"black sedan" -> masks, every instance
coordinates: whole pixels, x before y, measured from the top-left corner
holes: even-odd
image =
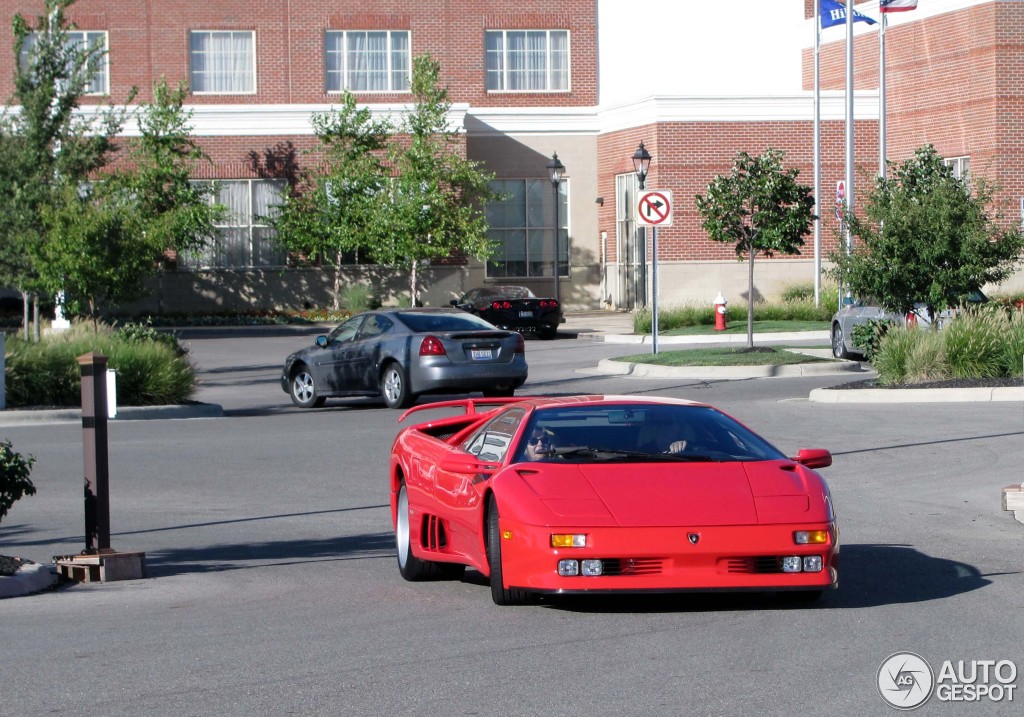
[[[282,388],[296,405],[304,408],[321,407],[327,397],[360,396],[382,396],[390,408],[407,408],[422,394],[482,391],[485,396],[510,396],[526,381],[528,373],[523,337],[519,333],[499,329],[480,318],[452,308],[428,309],[410,308],[372,311],[353,316],[326,335],[317,336],[314,345],[293,353],[286,359],[281,376]]]
[[[563,313],[558,301],[552,298],[537,297],[527,288],[522,286],[496,285],[471,289],[459,299],[450,301],[452,305],[482,318],[498,327],[525,333],[534,333],[541,338],[549,339],[555,337],[559,324],[565,321]]]

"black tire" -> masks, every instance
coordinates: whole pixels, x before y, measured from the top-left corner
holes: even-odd
[[[492,599],[494,603],[501,606],[519,605],[529,603],[530,593],[518,588],[504,588],[501,555],[501,538],[499,526],[499,515],[496,501],[493,494],[489,497],[487,511],[487,554],[490,575],[489,577]]]
[[[394,360],[385,365],[380,378],[380,391],[388,407],[394,409],[402,409],[407,408],[413,404],[415,397],[411,394],[405,373],[400,365]]]
[[[805,590],[785,591],[777,593],[778,598],[784,603],[794,605],[808,605],[816,602],[823,596],[823,590],[808,589],[810,590]]]
[[[296,406],[303,408],[318,408],[324,404],[325,398],[318,394],[315,380],[306,365],[299,365],[293,370],[290,381],[290,389],[289,394],[292,401]]]
[[[837,324],[832,327],[831,338],[833,356],[838,359],[850,359],[850,352],[845,347],[843,331],[840,325]]]
[[[510,397],[514,396],[515,388],[509,384],[504,386],[499,386],[492,388],[484,389],[482,392],[484,397]]]
[[[543,327],[538,329],[538,337],[544,340],[550,340],[555,338],[557,334],[557,327],[551,326]]]
[[[459,579],[463,574],[465,569],[464,565],[452,563],[442,563],[422,560],[414,556],[411,549],[408,498],[406,486],[403,482],[400,486],[399,490],[395,530],[396,540],[396,557],[400,573],[406,581],[419,581],[439,578],[444,579]]]

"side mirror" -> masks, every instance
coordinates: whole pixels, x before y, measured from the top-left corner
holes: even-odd
[[[823,449],[800,449],[797,456],[791,460],[812,469],[824,468],[832,465],[832,457],[830,451]]]
[[[439,464],[440,469],[447,472],[461,474],[470,474],[491,473],[498,469],[498,464],[482,462],[475,457],[469,454],[445,457]]]
[[[315,344],[321,348],[325,348],[328,344],[328,339],[326,335],[318,335],[315,339]]]

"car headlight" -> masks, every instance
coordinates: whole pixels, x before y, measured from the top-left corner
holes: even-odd
[[[829,532],[826,530],[815,530],[811,531],[794,531],[794,542],[799,545],[814,544],[826,544],[829,540]]]
[[[551,534],[550,538],[551,542],[551,547],[556,548],[579,548],[586,547],[586,534]]]

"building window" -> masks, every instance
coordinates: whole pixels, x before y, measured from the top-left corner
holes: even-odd
[[[968,184],[968,178],[970,162],[969,156],[960,156],[962,157],[946,158],[943,161],[944,164],[952,169],[953,175],[957,178],[963,180],[965,184]]]
[[[250,31],[191,31],[190,36],[190,80],[192,93],[243,94],[255,94],[255,42],[254,33]]]
[[[569,35],[567,30],[486,31],[486,87],[488,91],[511,92],[564,92],[570,89]]]
[[[103,95],[108,94],[108,48],[107,31],[85,31],[67,30],[67,46],[83,53],[88,49],[94,49],[99,51],[92,67],[86,68],[87,78],[82,92],[87,95]],[[31,66],[33,52],[38,41],[38,33],[30,33],[23,44],[20,53],[19,61],[23,70]]]
[[[553,191],[550,181],[546,179],[529,179],[524,180],[498,180],[491,182],[492,189],[501,195],[503,199],[487,204],[486,215],[489,226],[489,236],[495,248],[486,265],[487,278],[523,277],[553,277],[554,222]],[[559,276],[568,276],[568,242],[567,180],[559,184]]]
[[[261,217],[270,215],[286,190],[286,183],[281,180],[220,180],[213,182],[216,189],[210,198],[212,202],[228,207],[228,214],[218,226],[217,236],[213,243],[200,252],[183,257],[183,265],[189,268],[235,268],[281,266],[286,264],[286,252],[276,246],[273,229],[262,223]]]
[[[408,92],[410,84],[410,39],[408,31],[327,31],[325,38],[325,83],[327,92]]]

